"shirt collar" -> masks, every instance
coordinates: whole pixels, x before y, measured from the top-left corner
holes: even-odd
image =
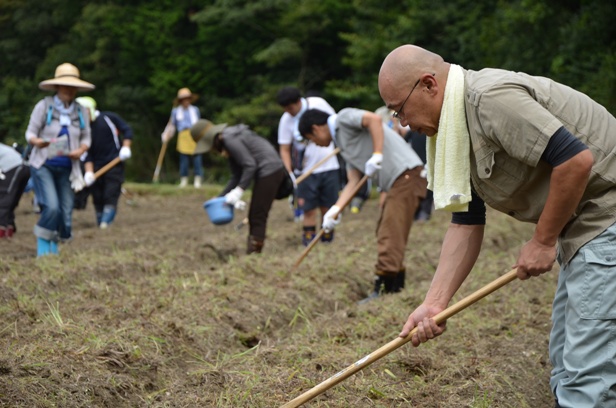
[[[300,118],[305,112],[308,108],[308,102],[305,97],[304,99],[303,96],[300,100],[301,102],[301,107],[299,112],[295,115],[297,117],[295,118]]]
[[[328,117],[327,122],[328,127],[330,131],[331,136],[335,144],[336,142],[336,126],[337,114],[333,114]]]

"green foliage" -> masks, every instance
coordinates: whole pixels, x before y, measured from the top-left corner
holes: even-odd
[[[280,108],[275,102],[276,91],[284,85],[296,85],[305,93],[314,92],[326,98],[336,109],[352,106],[373,110],[382,104],[377,87],[377,75],[383,58],[395,47],[411,42],[443,55],[445,59],[471,69],[498,67],[551,77],[590,95],[614,113],[616,109],[616,25],[612,24],[616,3],[599,0],[462,0],[448,1],[408,0],[402,3],[392,0],[316,1],[302,0],[208,0],[197,6],[191,0],[167,0],[122,2],[115,0],[105,2],[12,0],[0,2],[0,141],[25,143],[23,137],[33,105],[45,95],[37,88],[40,81],[52,77],[57,64],[68,61],[78,66],[84,79],[98,86],[91,94],[103,109],[118,113],[135,128],[135,151],[127,170],[130,179],[149,180],[160,148],[160,134],[167,121],[177,89],[187,86],[201,97],[196,103],[203,116],[216,122],[246,123],[275,144]],[[171,148],[165,166],[166,170],[177,168]],[[219,166],[217,159],[205,159],[209,165]]]
[[[275,39],[271,45],[260,52],[256,53],[254,57],[256,61],[264,64],[268,67],[274,67],[289,59],[293,62],[297,62],[301,61],[302,51],[298,43],[291,39],[286,38]]]

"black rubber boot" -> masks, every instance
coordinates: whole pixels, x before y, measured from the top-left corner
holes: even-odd
[[[401,272],[396,274],[380,275],[375,275],[374,288],[373,292],[368,295],[368,297],[358,302],[359,304],[363,304],[368,302],[378,297],[383,294],[397,293],[401,291],[404,285],[404,276]]]
[[[397,282],[397,286],[399,287],[399,291],[405,288],[405,281],[406,269],[404,268],[402,268],[396,276]]]
[[[257,253],[261,253],[264,245],[264,239],[260,239],[253,236],[249,236],[248,238],[247,249],[247,254]]]
[[[401,291],[400,283],[399,278],[400,274],[399,273],[395,275],[384,275],[386,276],[377,275],[375,282],[375,286],[374,291],[380,294],[383,293],[396,293]]]

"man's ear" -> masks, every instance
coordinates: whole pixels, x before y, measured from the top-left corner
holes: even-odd
[[[306,138],[311,139],[314,137],[315,131],[316,130],[318,129],[316,124],[312,124],[314,125],[311,125],[311,131],[306,136]]]
[[[429,74],[427,73],[423,75],[421,79],[424,83],[429,93],[434,93],[435,89],[435,87],[438,87],[438,83],[436,79],[435,74]]]
[[[332,137],[330,129],[328,124],[326,123],[322,124],[324,125],[320,125],[322,130],[324,131],[326,136],[328,136],[331,140],[332,138]]]

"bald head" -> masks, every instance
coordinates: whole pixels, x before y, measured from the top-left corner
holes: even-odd
[[[383,99],[387,102],[396,88],[408,88],[418,77],[424,73],[438,73],[443,70],[448,68],[448,64],[444,62],[442,57],[434,53],[417,46],[407,44],[399,47],[390,52],[384,60],[379,73],[378,81],[379,91]]]
[[[395,111],[395,115],[400,118],[401,126],[409,126],[413,129],[431,136],[437,132],[450,65],[439,55],[414,45],[403,45],[393,50],[385,59],[380,70],[378,80],[379,92],[386,106]]]

